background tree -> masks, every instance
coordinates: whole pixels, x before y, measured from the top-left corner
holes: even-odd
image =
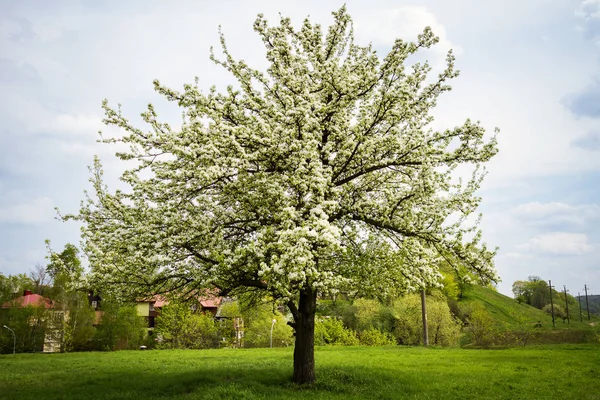
[[[16,352],[38,352],[42,351],[44,343],[44,337],[46,330],[47,322],[50,315],[43,305],[39,306],[29,305],[24,307],[16,306],[0,310],[0,326],[7,325],[15,332],[16,342]],[[13,353],[13,336],[11,332],[3,328],[0,331],[0,353]]]
[[[29,290],[33,291],[35,288],[35,284],[30,277],[25,274],[10,275],[6,276],[0,274],[0,305],[6,301],[12,300],[14,296],[22,296],[25,290]]]
[[[536,276],[529,276],[527,281],[516,281],[513,283],[512,290],[514,295],[517,300],[533,306],[537,308],[542,309],[545,305],[550,303],[550,291],[547,282]]]
[[[482,243],[477,224],[468,225],[464,221],[475,213],[480,200],[475,194],[485,173],[479,166],[497,153],[495,136],[486,142],[484,127],[467,119],[463,125],[441,131],[433,131],[431,111],[441,93],[451,90],[447,81],[458,76],[451,51],[444,71],[432,79],[428,62],[404,65],[409,56],[440,41],[427,27],[414,43],[397,39],[386,57],[380,57],[372,47],[355,45],[351,18],[344,7],[334,13],[334,22],[325,32],[307,19],[297,31],[288,18],[281,17],[279,26],[270,27],[260,14],[253,25],[264,45],[269,66],[265,74],[232,57],[222,36],[223,60],[211,54],[211,59],[232,73],[238,83],[220,94],[214,87],[204,94],[196,85],[185,85],[182,93],[155,83],[155,90],[183,108],[184,120],[180,131],[160,121],[152,104],[142,116],[151,129],[147,131],[134,127],[120,112],[103,103],[107,124],[122,128],[127,134],[119,138],[107,138],[104,142],[128,144],[130,150],[117,154],[122,159],[138,163],[121,176],[132,190],[112,192],[103,184],[101,162],[96,159],[91,173],[95,194],[85,200],[76,218],[84,223],[82,238],[96,281],[127,296],[215,286],[224,294],[246,290],[261,290],[291,310],[295,332],[294,381],[301,384],[314,381],[314,334],[317,293],[401,291],[434,284],[440,277],[437,266],[443,259],[453,266],[461,265],[484,281],[494,279],[493,253]],[[465,183],[452,177],[456,168],[462,164],[475,165],[472,178]]]
[[[93,308],[89,304],[86,294],[80,291],[64,293],[59,297],[63,303],[59,306],[65,313],[62,330],[62,351],[66,352],[86,350],[91,350],[93,347],[93,339],[96,332],[93,326],[95,319],[95,313]]]
[[[286,347],[293,344],[293,331],[282,314],[273,310],[273,307],[267,304],[261,304],[241,310],[244,323],[244,337],[243,339],[244,347],[270,347],[271,328],[273,319],[276,321],[273,327],[273,347]]]
[[[315,334],[315,340],[318,345],[333,345],[354,346],[359,344],[359,340],[355,331],[344,326],[343,322],[341,320],[334,317],[330,317],[328,318],[320,318],[316,321]]]
[[[83,282],[84,278],[84,270],[79,257],[79,249],[68,242],[60,253],[53,252],[50,246],[50,242],[46,240],[50,261],[45,269],[52,279],[52,286],[48,294],[55,302],[55,310],[61,313],[62,327],[53,331],[61,336],[61,351],[76,351],[90,348],[95,332],[93,326],[95,318],[94,311],[89,304],[86,295],[87,291]]]
[[[146,334],[147,323],[137,313],[135,305],[122,304],[110,299],[104,299],[102,303],[102,316],[96,330],[94,337],[94,347],[99,350],[114,350],[137,349],[144,341]]]
[[[394,329],[394,335],[399,344],[410,345],[422,345],[423,329],[421,310],[421,299],[419,295],[415,294],[409,294],[393,302],[393,309],[395,318]],[[429,343],[433,345],[448,346],[452,346],[457,345],[460,338],[461,323],[451,315],[450,309],[444,298],[440,296],[427,296],[428,331]]]
[[[51,278],[47,270],[47,267],[37,262],[36,264],[29,274],[29,278],[33,281],[34,286],[33,289],[34,293],[41,294],[39,295],[45,296],[49,290],[49,285],[51,282]]]
[[[52,279],[53,285],[53,293],[55,296],[62,292],[65,292],[80,289],[84,274],[84,270],[79,257],[79,249],[71,243],[66,244],[62,252],[58,253],[53,252],[50,246],[50,243],[47,239],[46,244],[49,254],[49,263],[45,268]]]
[[[163,307],[160,314],[156,319],[156,323],[155,334],[159,341],[159,348],[176,348],[201,349],[218,347],[219,339],[218,330],[212,314],[197,313],[192,311],[189,304],[175,301],[172,301]]]

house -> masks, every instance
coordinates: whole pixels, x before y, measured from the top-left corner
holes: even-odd
[[[95,314],[94,321],[93,325],[96,326],[100,324],[102,319],[103,311],[99,308],[101,308],[101,304],[102,298],[91,290],[89,290],[87,295],[88,301],[89,306],[94,309]]]
[[[154,329],[155,325],[155,318],[157,317],[158,313],[163,306],[169,302],[165,297],[158,295],[143,299],[139,299],[137,302],[137,311],[138,315],[143,317],[147,320],[148,333],[151,334]]]
[[[37,307],[44,307],[48,312],[46,322],[46,329],[44,335],[44,341],[41,350],[48,353],[60,352],[61,348],[62,330],[62,323],[65,318],[65,313],[61,310],[56,309],[56,305],[54,301],[38,294],[35,294],[28,290],[25,290],[23,296],[17,297],[2,304],[2,309],[8,309],[14,307],[22,308],[30,306]],[[37,319],[30,321],[30,325],[33,326],[38,323]]]
[[[155,319],[160,313],[162,307],[169,304],[168,298],[162,295],[156,295],[148,298],[142,298],[137,301],[137,313],[146,319],[148,328],[148,333],[152,335],[155,325]],[[216,316],[223,299],[214,292],[205,291],[200,294],[194,295],[190,300],[190,309],[194,312],[209,312],[214,316]]]
[[[6,308],[17,307],[22,308],[28,306],[44,306],[44,308],[49,309],[54,308],[54,303],[53,301],[38,294],[35,294],[28,290],[25,290],[23,296],[17,297],[9,301],[4,302],[1,308]]]
[[[219,309],[223,301],[223,298],[219,296],[213,296],[209,294],[208,295],[200,296],[194,299],[198,302],[199,308],[197,305],[196,308],[203,312],[210,312],[214,316],[216,316]],[[195,303],[191,306],[194,307]],[[194,310],[194,308],[191,309]]]

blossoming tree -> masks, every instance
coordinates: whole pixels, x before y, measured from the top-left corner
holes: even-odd
[[[121,113],[104,103],[107,124],[118,126],[127,133],[104,142],[128,144],[128,151],[116,154],[123,160],[133,160],[135,165],[121,176],[131,191],[110,191],[103,182],[101,162],[96,158],[92,174],[95,195],[86,196],[78,215],[70,217],[83,222],[82,238],[96,281],[133,296],[159,292],[218,288],[223,294],[255,289],[288,306],[294,320],[289,324],[295,329],[294,382],[314,382],[314,323],[317,295],[351,290],[363,293],[400,292],[436,283],[441,260],[485,280],[495,279],[493,264],[494,252],[486,248],[476,223],[466,226],[465,219],[475,213],[480,199],[475,194],[484,175],[479,167],[497,152],[495,135],[486,141],[483,127],[468,120],[461,126],[443,131],[432,131],[430,112],[440,94],[451,89],[446,82],[458,75],[451,51],[444,71],[433,79],[426,79],[431,68],[426,62],[405,66],[406,59],[420,49],[433,46],[439,40],[427,27],[413,44],[398,39],[383,59],[370,46],[362,47],[354,43],[351,19],[344,8],[334,13],[334,23],[325,31],[306,20],[298,31],[286,17],[272,28],[260,14],[253,27],[264,43],[270,67],[263,73],[232,57],[221,34],[222,60],[211,54],[211,59],[229,71],[238,82],[220,94],[214,87],[204,94],[196,85],[185,85],[181,93],[154,82],[155,90],[184,109],[184,124],[177,130],[159,121],[152,105],[142,115],[149,129],[135,128]],[[467,163],[474,165],[473,177],[465,184],[453,178],[455,167]]]

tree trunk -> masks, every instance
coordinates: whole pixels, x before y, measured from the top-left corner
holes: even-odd
[[[297,312],[294,313],[295,331],[294,365],[293,382],[299,384],[309,384],[315,381],[314,341],[315,318],[316,304],[316,291],[310,289],[301,291],[299,301]]]

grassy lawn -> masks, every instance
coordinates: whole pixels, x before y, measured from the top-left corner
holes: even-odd
[[[310,388],[300,388],[290,384],[292,349],[282,349],[135,351],[58,354],[28,354],[0,356],[0,399],[40,400],[63,399],[351,399],[600,399],[600,345],[578,345],[542,346],[500,350],[480,350],[391,347],[378,348],[356,347],[318,348],[316,353],[318,382]]]

